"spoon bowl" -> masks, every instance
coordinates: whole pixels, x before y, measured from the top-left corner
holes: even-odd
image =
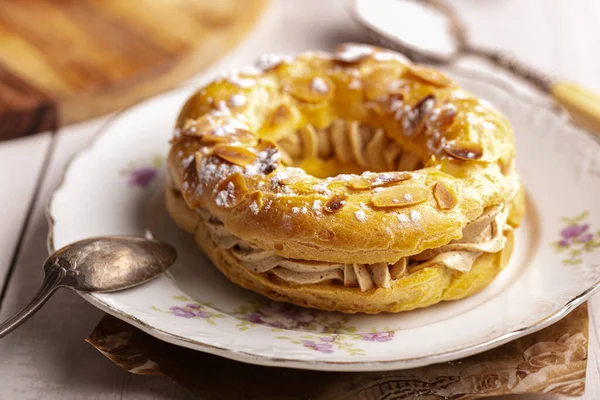
[[[109,236],[82,240],[62,248],[48,258],[44,264],[44,269],[47,275],[54,268],[64,268],[64,275],[61,281],[61,285],[79,291],[109,292],[126,289],[143,283],[164,272],[176,260],[176,253],[173,247],[164,243],[139,237],[121,236]]]
[[[373,38],[382,45],[399,51],[416,61],[438,64],[443,64],[452,62],[464,52],[467,47],[467,41],[466,28],[450,7],[434,0],[380,0],[376,1],[368,0],[351,0],[352,15],[357,22],[367,29]]]
[[[59,287],[66,287],[76,291],[91,292],[108,292],[126,289],[142,284],[166,271],[175,261],[177,256],[174,248],[168,244],[145,238],[129,236],[108,236],[87,239],[73,243],[60,249],[46,259],[44,266],[45,276],[42,286],[31,302],[21,311],[0,325],[0,339],[19,326],[39,309]]]

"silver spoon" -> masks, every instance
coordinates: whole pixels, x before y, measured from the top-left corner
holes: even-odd
[[[0,325],[0,338],[5,336],[24,322],[42,306],[58,288],[64,287],[83,292],[110,292],[129,288],[144,283],[162,273],[173,264],[177,256],[174,248],[168,244],[140,237],[126,236],[106,236],[79,241],[62,248],[47,258],[44,264],[45,277],[41,287],[31,302],[21,311]]]
[[[566,109],[576,121],[600,134],[600,96],[576,83],[554,80],[548,75],[534,69],[501,52],[477,47],[470,42],[464,25],[451,8],[438,0],[351,0],[351,11],[355,19],[368,30],[375,39],[384,46],[401,51],[409,57],[417,61],[444,64],[452,63],[461,55],[474,55],[485,59],[525,79],[539,89],[553,97],[555,101]]]

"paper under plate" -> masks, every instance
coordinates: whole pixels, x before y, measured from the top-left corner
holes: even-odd
[[[149,100],[120,114],[109,123],[94,142],[77,156],[67,169],[63,182],[54,195],[48,210],[51,223],[49,246],[51,251],[74,241],[93,236],[112,234],[144,235],[146,231],[177,246],[179,259],[169,273],[143,286],[118,293],[83,295],[92,304],[165,341],[241,361],[265,365],[321,370],[371,371],[409,368],[460,358],[486,350],[540,329],[556,321],[593,294],[600,285],[600,210],[600,146],[589,134],[570,124],[565,117],[549,108],[517,95],[517,91],[484,75],[451,70],[451,74],[467,89],[490,101],[508,117],[516,132],[519,170],[528,193],[527,212],[523,226],[516,231],[515,251],[510,263],[494,282],[481,293],[464,300],[444,303],[421,310],[397,314],[355,315],[316,311],[273,302],[237,287],[225,279],[198,250],[191,236],[178,230],[167,216],[162,198],[164,182],[164,160],[176,115],[192,88],[184,88]]]

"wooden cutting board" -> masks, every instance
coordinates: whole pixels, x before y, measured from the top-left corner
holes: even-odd
[[[264,9],[268,0],[0,0],[0,141],[47,130],[100,115],[135,103],[142,99],[170,88],[214,61],[235,45],[252,27]]]

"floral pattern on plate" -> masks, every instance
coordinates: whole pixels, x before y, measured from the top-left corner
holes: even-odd
[[[588,210],[573,218],[562,217],[561,220],[566,226],[560,231],[560,239],[552,243],[558,253],[566,254],[562,261],[563,265],[575,265],[583,263],[583,254],[593,252],[600,247],[600,230],[594,233],[591,232],[590,226],[586,221],[589,215]]]
[[[258,324],[267,326],[277,329],[286,329],[299,330],[308,332],[329,333],[339,334],[344,333],[354,333],[357,331],[356,327],[348,325],[349,316],[335,313],[320,313],[315,310],[305,308],[285,303],[280,303],[261,299],[253,301],[246,305],[240,306],[233,311],[232,315],[242,320],[238,325],[242,331],[250,328]]]
[[[226,315],[216,312],[210,307],[210,304],[197,302],[185,296],[175,296],[172,298],[186,303],[180,306],[172,306],[167,310],[163,310],[155,306],[150,307],[152,310],[173,315],[174,316],[189,319],[199,319],[211,325],[216,325],[215,319],[225,318]]]
[[[247,305],[239,306],[230,315],[242,321],[237,324],[238,329],[242,332],[261,325],[270,327],[273,332],[298,331],[315,332],[316,334],[302,336],[294,339],[287,336],[275,336],[276,339],[287,341],[321,353],[330,354],[336,351],[343,351],[352,356],[366,354],[365,350],[356,345],[361,342],[385,343],[393,340],[395,336],[395,330],[377,331],[373,327],[369,333],[357,333],[357,327],[347,325],[350,316],[334,313],[319,313],[318,311],[289,304],[260,299],[252,301]],[[154,306],[150,307],[152,310],[187,319],[198,319],[213,325],[217,325],[215,319],[223,318],[227,316],[213,310],[210,304],[198,302],[186,296],[174,296],[173,299],[183,303],[182,305],[172,306],[166,311]]]
[[[159,154],[155,154],[149,162],[140,163],[138,162],[130,162],[127,167],[119,171],[121,175],[127,177],[127,182],[129,187],[147,188],[156,178],[164,163],[164,157]]]

